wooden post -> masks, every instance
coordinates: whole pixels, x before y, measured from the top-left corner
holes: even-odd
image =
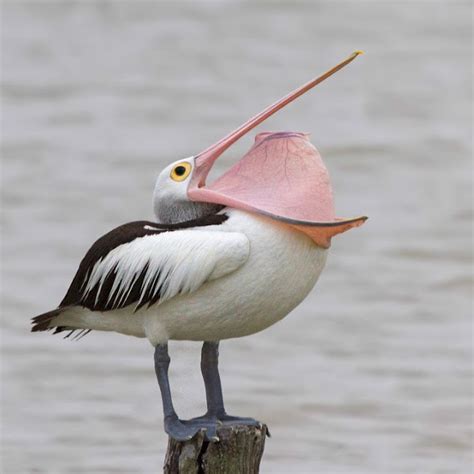
[[[209,442],[204,440],[204,435],[200,432],[192,440],[181,442],[170,438],[164,464],[164,474],[258,474],[260,462],[264,451],[265,441],[268,431],[266,425],[260,427],[239,425],[231,427],[221,426],[217,431],[219,442]]]

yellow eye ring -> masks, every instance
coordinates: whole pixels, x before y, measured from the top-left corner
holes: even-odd
[[[173,180],[179,182],[183,181],[188,177],[190,173],[192,168],[190,164],[187,162],[182,162],[173,167],[171,171],[170,176]]]

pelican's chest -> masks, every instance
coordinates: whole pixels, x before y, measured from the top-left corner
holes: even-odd
[[[243,233],[248,238],[250,249],[247,261],[235,271],[223,277],[208,282],[195,292],[174,298],[157,307],[148,326],[148,333],[153,332],[166,339],[191,340],[218,340],[248,335],[263,330],[284,317],[304,299],[315,284],[325,264],[327,251],[315,245],[310,238],[286,225],[274,221],[268,218],[232,209],[226,209],[229,219],[222,224],[214,227],[216,231]]]
[[[262,329],[272,324],[285,316],[304,299],[314,286],[326,262],[327,250],[317,246],[310,238],[286,225],[267,218],[239,211],[231,211],[237,214],[230,219],[229,225],[246,234],[250,241],[250,254],[246,265],[234,275],[229,275],[240,281],[239,286],[241,290],[245,288],[249,308],[243,303],[244,308],[255,315],[251,328],[257,326]]]

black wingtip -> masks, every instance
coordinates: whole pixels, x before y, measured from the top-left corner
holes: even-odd
[[[50,324],[53,320],[56,317],[62,312],[58,307],[57,309],[41,314],[32,318],[32,325],[31,332],[46,331],[54,328]]]

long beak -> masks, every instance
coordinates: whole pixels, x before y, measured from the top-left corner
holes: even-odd
[[[190,188],[198,188],[203,186],[213,164],[218,157],[228,148],[239,139],[251,130],[281,109],[317,85],[325,80],[350,63],[359,55],[363,53],[362,51],[354,51],[350,56],[328,71],[298,88],[273,104],[269,106],[223,138],[214,144],[195,156],[195,167],[192,179],[190,184]]]

